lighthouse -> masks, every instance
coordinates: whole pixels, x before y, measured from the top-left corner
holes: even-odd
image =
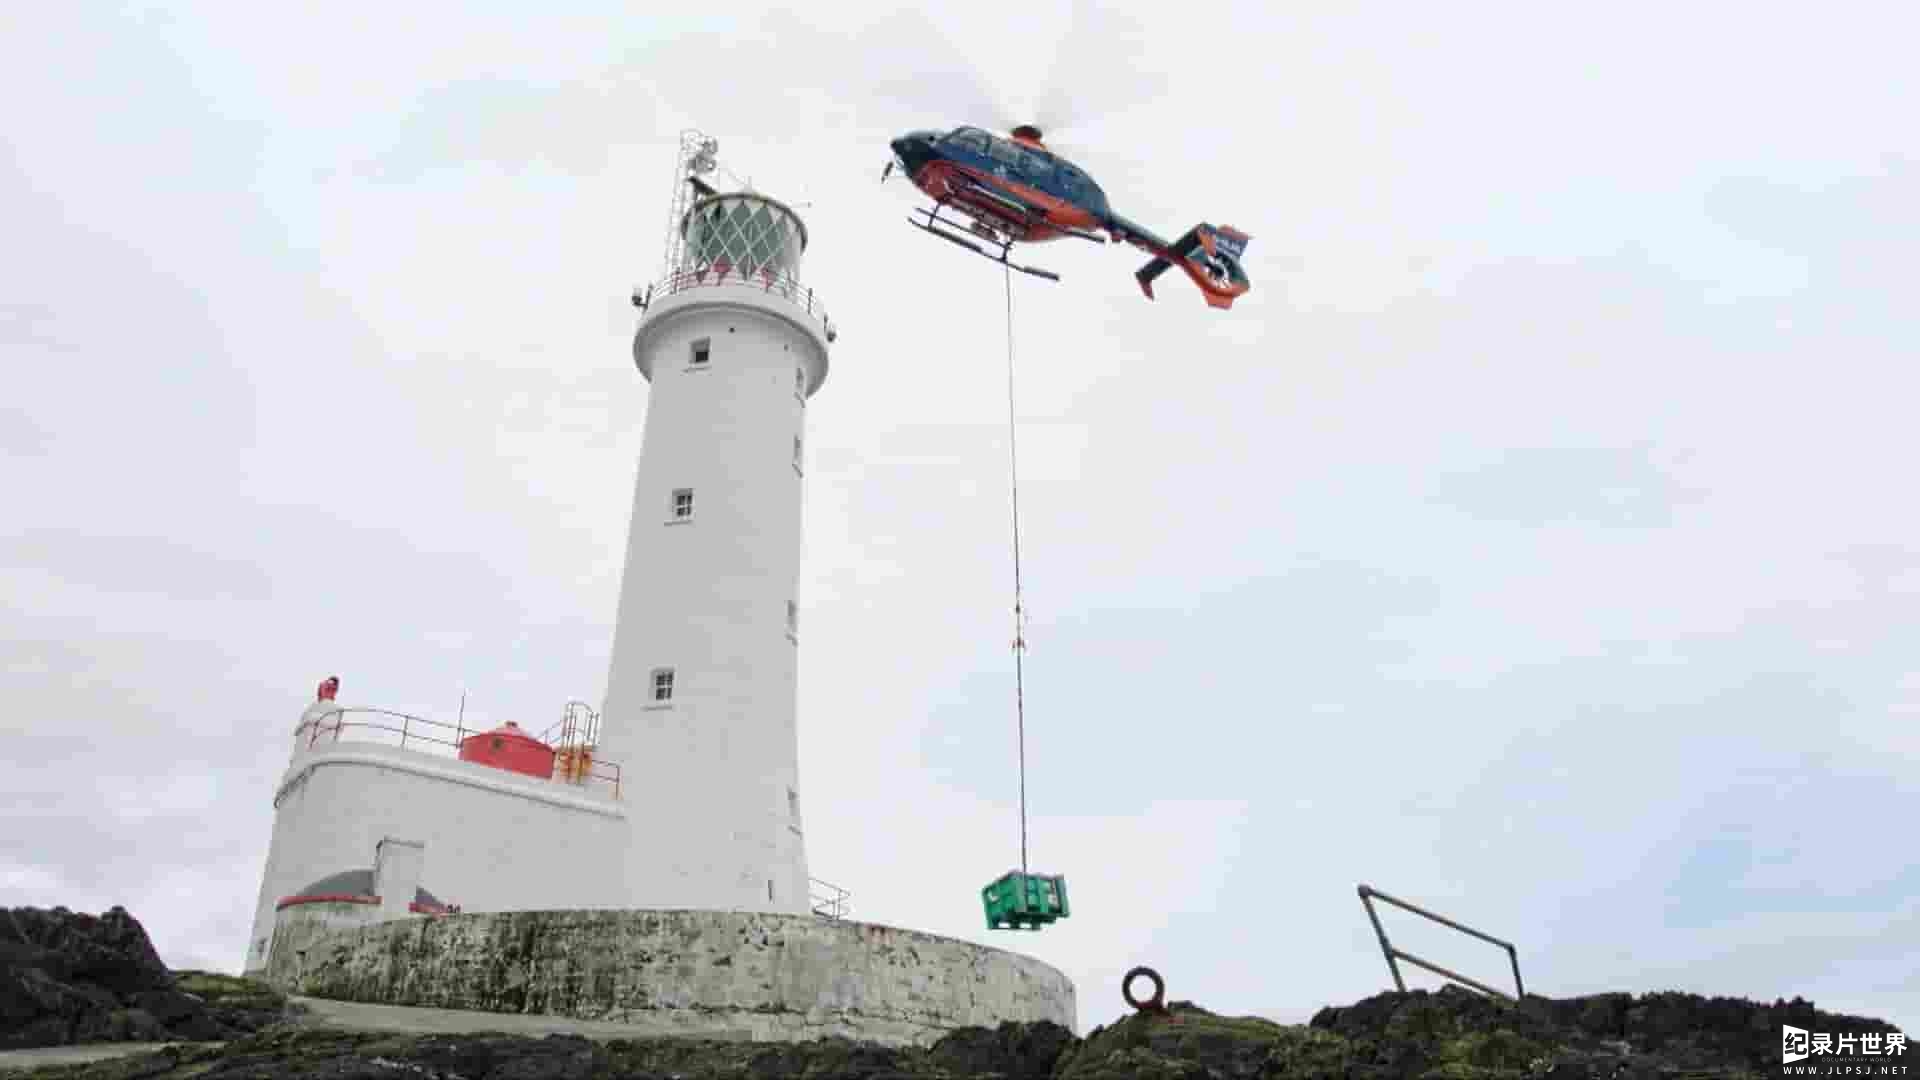
[[[273,822],[244,969],[294,994],[379,1004],[618,1021],[635,1034],[806,1041],[826,1035],[925,1046],[962,1027],[1045,1020],[1073,1028],[1076,990],[1066,974],[1028,955],[848,916],[847,892],[809,877],[796,721],[803,600],[799,590],[808,407],[825,382],[836,330],[800,272],[809,231],[792,206],[754,189],[718,190],[714,139],[681,133],[664,267],[632,300],[639,313],[630,356],[647,387],[641,439],[602,708],[571,699],[554,715],[468,728],[464,709],[449,720],[342,702],[342,679],[325,677],[294,727],[289,763],[274,792]]]
[[[622,763],[626,826],[623,893],[631,905],[803,914],[810,910],[796,720],[802,597],[798,595],[808,402],[825,382],[835,329],[799,271],[809,238],[805,224],[791,207],[759,191],[719,191],[702,177],[713,170],[713,141],[684,137],[664,276],[633,299],[642,312],[631,353],[649,391],[602,717],[600,753]]]

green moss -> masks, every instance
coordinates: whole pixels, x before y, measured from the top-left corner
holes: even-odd
[[[1442,1046],[1439,1056],[1443,1063],[1458,1062],[1484,1068],[1505,1069],[1526,1069],[1529,1063],[1547,1053],[1548,1048],[1505,1029],[1500,1029],[1490,1032],[1473,1032],[1448,1041]]]
[[[267,984],[251,979],[201,971],[190,971],[175,972],[176,985],[178,989],[201,998],[209,1004],[251,1009],[275,1009],[284,1007],[286,1000],[282,994]]]
[[[1226,1017],[1195,1008],[1175,1005],[1171,1016],[1134,1015],[1091,1033],[1086,1041],[1064,1057],[1056,1073],[1060,1080],[1098,1080],[1122,1076],[1178,1077],[1188,1075],[1260,1075],[1276,1077],[1342,1075],[1353,1054],[1347,1040],[1338,1035],[1301,1026],[1288,1026],[1258,1017]]]
[[[1524,1077],[1535,1072],[1535,1063],[1550,1058],[1553,1049],[1504,1029],[1489,1032],[1470,1032],[1445,1041],[1439,1048],[1436,1065],[1429,1075],[1460,1080],[1471,1078]]]
[[[1354,1061],[1354,1045],[1339,1035],[1302,1026],[1283,1028],[1268,1057],[1273,1072],[1285,1076],[1315,1077],[1343,1075]]]

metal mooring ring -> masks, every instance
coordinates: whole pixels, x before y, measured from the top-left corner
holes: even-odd
[[[1164,1002],[1165,985],[1161,976],[1150,967],[1141,966],[1130,969],[1123,978],[1122,987],[1123,997],[1127,1004],[1142,1013],[1163,1013],[1167,1011]],[[1131,991],[1133,979],[1144,976],[1152,981],[1154,989],[1151,997],[1144,1002],[1136,1000]]]

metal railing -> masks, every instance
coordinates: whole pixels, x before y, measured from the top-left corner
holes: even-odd
[[[1503,1000],[1516,1001],[1525,997],[1517,960],[1517,950],[1512,943],[1497,938],[1379,891],[1362,883],[1357,890],[1380,944],[1398,990],[1405,993],[1406,986],[1397,962],[1403,960],[1440,975],[1449,980]],[[1410,912],[1505,949],[1509,958],[1516,987],[1516,994],[1512,997],[1485,984],[1432,963],[1391,945],[1371,902],[1375,897]]]
[[[845,918],[850,910],[848,890],[816,878],[810,878],[810,905],[814,914],[823,918],[837,921]]]
[[[303,722],[295,729],[296,744],[310,751],[325,743],[355,742],[390,746],[457,760],[464,740],[484,733],[457,723],[453,724],[389,710],[367,707],[338,707]],[[564,776],[557,767],[552,781],[577,786],[593,780],[610,786],[614,800],[620,799],[620,767],[617,763],[594,760]],[[342,738],[349,729],[355,733],[351,738]]]
[[[562,717],[539,736],[540,741],[556,747],[597,747],[600,721],[600,714],[584,702],[570,701],[564,706]]]
[[[817,299],[812,288],[804,285],[794,275],[768,267],[755,271],[734,267],[722,260],[712,265],[683,269],[632,293],[632,304],[643,312],[657,299],[701,287],[725,285],[757,287],[772,295],[780,296],[820,323],[829,343],[837,340],[837,332],[823,305]]]

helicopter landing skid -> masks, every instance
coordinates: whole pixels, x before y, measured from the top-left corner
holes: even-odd
[[[1057,282],[1061,280],[1058,274],[1039,268],[1012,263],[1008,257],[1012,243],[1012,239],[1001,239],[983,226],[981,232],[1002,249],[998,257],[988,252],[972,239],[948,230],[952,223],[938,217],[938,212],[944,203],[931,210],[923,208],[914,211],[928,218],[925,224],[909,216],[908,222],[915,227],[970,250],[991,261],[997,262],[1017,271]]]

